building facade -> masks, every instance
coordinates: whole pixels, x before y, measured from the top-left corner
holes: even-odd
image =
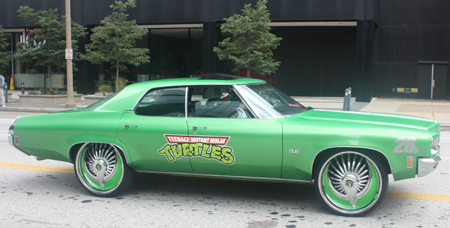
[[[276,60],[281,61],[281,65],[275,74],[270,76],[254,76],[264,79],[289,95],[316,96],[343,96],[346,87],[352,87],[353,96],[360,101],[369,101],[373,97],[435,99],[450,100],[449,57],[450,1],[446,0],[269,0],[268,5],[272,21],[270,25],[273,33],[282,38],[281,44],[274,52]],[[150,48],[150,63],[120,71],[120,75],[131,82],[177,77],[191,77],[202,73],[219,72],[235,74],[232,63],[218,60],[212,49],[224,38],[220,31],[220,26],[226,18],[238,12],[248,3],[255,5],[256,0],[137,0],[137,7],[126,12],[142,27],[149,30],[148,35],[138,42],[137,46]],[[18,17],[17,9],[23,4],[38,10],[56,8],[64,15],[64,0],[1,0],[0,5],[0,21],[10,44],[8,53],[14,53],[17,49],[16,43],[23,41],[30,28],[27,22]],[[81,61],[76,63],[78,70],[74,74],[77,93],[87,94],[94,93],[99,83],[114,80],[114,68],[106,64],[94,65]],[[72,19],[88,29],[98,26],[101,20],[112,12],[109,6],[114,0],[71,0]],[[26,88],[42,87],[47,77],[44,70],[27,63],[11,60],[11,68],[5,75],[14,75],[16,87],[24,80]],[[51,77],[64,88],[64,70],[53,69],[58,73]],[[89,43],[89,34],[80,41],[80,49],[84,52],[84,45]]]

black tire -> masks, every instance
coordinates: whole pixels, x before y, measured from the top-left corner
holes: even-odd
[[[75,162],[75,172],[80,182],[87,191],[94,195],[104,197],[112,197],[118,195],[127,189],[132,183],[134,179],[134,172],[126,163],[126,161],[123,155],[118,148],[113,145],[105,143],[85,143],[79,150]]]
[[[372,211],[380,204],[386,193],[388,186],[388,179],[387,170],[379,159],[364,152],[346,151],[342,151],[331,155],[322,159],[315,170],[314,175],[314,183],[316,191],[321,201],[329,208],[340,215],[351,216],[362,216]]]

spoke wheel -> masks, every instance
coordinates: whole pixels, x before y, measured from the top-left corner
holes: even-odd
[[[377,159],[360,152],[347,151],[334,154],[331,156],[322,160],[319,165],[315,173],[315,187],[323,202],[330,208],[339,214],[359,216],[369,212],[379,205],[387,190],[388,182],[387,173],[381,162]]]
[[[76,158],[75,171],[78,178],[81,183],[87,190],[95,195],[108,197],[116,195],[123,191],[131,184],[133,177],[133,171],[128,167],[123,158],[123,156],[116,147],[110,144],[100,143],[86,143],[79,150]]]

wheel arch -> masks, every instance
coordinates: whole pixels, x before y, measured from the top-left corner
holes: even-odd
[[[314,179],[315,173],[316,171],[317,173],[319,163],[324,157],[328,157],[336,153],[346,151],[353,151],[362,153],[366,155],[374,156],[375,157],[381,161],[383,166],[387,168],[387,173],[390,174],[392,173],[392,167],[387,156],[382,152],[378,150],[372,148],[356,147],[330,147],[332,148],[327,148],[321,151],[315,156],[311,170],[311,180]]]
[[[71,163],[75,164],[76,157],[78,152],[83,145],[91,143],[100,143],[109,144],[113,146],[121,153],[125,160],[126,165],[130,166],[126,154],[123,149],[119,146],[115,144],[107,142],[78,142],[74,144],[69,148],[68,156]]]

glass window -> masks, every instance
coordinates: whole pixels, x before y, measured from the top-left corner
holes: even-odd
[[[180,88],[165,88],[155,89],[148,92],[141,100],[134,112],[138,115],[155,116],[178,117],[185,117],[185,93],[186,87]]]
[[[199,86],[197,87],[190,87],[189,90],[188,116],[193,117],[200,117],[223,118],[255,118],[245,104],[236,93],[232,86]]]
[[[258,83],[260,84],[241,85],[237,86],[239,93],[243,95],[250,104],[257,114],[262,118],[270,118],[291,115],[300,113],[309,110],[295,100],[276,89],[269,85],[265,83]]]

